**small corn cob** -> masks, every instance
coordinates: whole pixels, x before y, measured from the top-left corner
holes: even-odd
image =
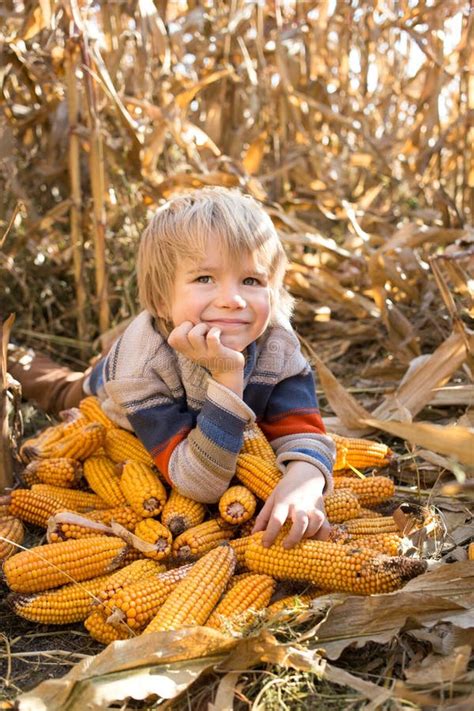
[[[77,460],[69,458],[59,458],[55,459],[35,460],[29,463],[22,474],[22,478],[28,486],[38,483],[50,484],[55,486],[67,488],[74,488],[79,481],[82,475],[82,466]]]
[[[334,468],[336,471],[352,467],[359,469],[370,467],[381,467],[390,463],[393,453],[386,445],[376,442],[370,440],[344,437],[331,433],[329,433],[336,445],[336,460]]]
[[[264,608],[268,605],[275,588],[275,580],[267,575],[254,574],[246,576],[233,585],[224,595],[206,623],[208,627],[223,630],[230,624],[233,629],[241,631],[251,623],[255,612]]]
[[[177,490],[172,490],[161,514],[161,521],[171,532],[173,536],[178,536],[186,530],[199,524],[204,520],[205,514],[205,509],[204,505],[180,494]]]
[[[360,504],[356,495],[348,489],[341,489],[323,497],[327,518],[330,523],[341,523],[349,519],[357,517],[360,511]]]
[[[23,461],[28,462],[33,459],[38,458],[36,452],[38,448],[47,447],[51,446],[60,441],[66,436],[78,429],[82,428],[88,421],[81,416],[74,417],[70,420],[47,428],[35,436],[26,440],[22,445],[20,449],[20,456]]]
[[[248,489],[262,500],[266,500],[280,480],[282,475],[274,462],[265,462],[261,457],[251,454],[240,454],[237,459],[236,472],[236,476]]]
[[[212,612],[233,573],[235,565],[235,554],[230,546],[224,545],[212,550],[197,562],[189,573],[170,594],[144,632],[145,634],[157,631],[176,629],[198,625],[204,625]]]
[[[156,550],[151,552],[142,551],[144,555],[155,560],[161,560],[169,556],[171,552],[172,540],[172,534],[166,526],[155,519],[147,518],[139,522],[135,528],[134,534],[141,539],[155,546]]]
[[[383,533],[400,533],[400,530],[392,516],[379,517],[375,517],[371,519],[367,518],[355,518],[344,522],[343,527],[346,532],[353,536],[365,536]]]
[[[85,627],[93,639],[103,644],[107,645],[115,641],[129,639],[135,636],[132,630],[128,629],[125,624],[119,625],[112,625],[107,622],[107,614],[102,609],[98,608],[89,615],[84,622]]]
[[[230,541],[229,544],[234,551],[236,558],[236,567],[239,571],[246,568],[245,559],[246,550],[252,536],[248,535],[241,538],[237,538]]]
[[[18,518],[27,523],[33,524],[45,528],[49,518],[60,511],[64,511],[67,507],[55,498],[29,489],[16,489],[11,492],[9,496],[9,511],[11,515]]]
[[[223,520],[231,524],[240,524],[249,520],[253,515],[255,511],[257,502],[255,497],[245,486],[232,486],[222,495],[219,501],[219,512]]]
[[[268,619],[277,615],[281,619],[282,613],[290,615],[303,610],[310,608],[313,597],[308,594],[303,594],[299,595],[289,595],[279,599],[267,607],[266,611]]]
[[[120,590],[136,582],[141,582],[149,578],[154,578],[159,574],[165,572],[166,567],[162,564],[152,560],[143,558],[135,561],[109,575],[103,586],[97,594],[97,599],[101,605],[105,604],[110,599]]]
[[[176,538],[173,543],[173,555],[180,560],[185,560],[203,556],[205,554],[222,543],[230,540],[235,533],[235,529],[221,519],[211,519],[189,529]]]
[[[0,561],[5,560],[18,550],[16,543],[17,544],[21,545],[24,538],[24,529],[21,520],[12,516],[6,516],[1,518],[0,519]]]
[[[111,459],[106,456],[94,456],[87,458],[84,462],[84,475],[90,487],[102,500],[106,502],[111,506],[117,506],[128,503],[120,487],[120,475],[116,468],[116,464]]]
[[[117,425],[103,412],[99,398],[92,396],[88,396],[79,403],[79,409],[89,422],[97,422],[103,425],[107,430],[112,429],[116,429]]]
[[[87,513],[87,516],[90,520],[100,522],[109,525],[113,522],[118,523],[128,530],[133,531],[140,520],[143,518],[136,513],[127,505],[125,506],[120,506],[98,511],[92,511]]]
[[[16,614],[28,620],[44,624],[67,624],[82,621],[91,613],[97,595],[105,586],[110,575],[104,575],[79,583],[70,583],[60,588],[28,595],[13,593],[9,595],[8,601]]]
[[[254,423],[244,428],[243,445],[241,451],[242,454],[252,454],[262,459],[267,462],[272,463],[276,463],[276,455],[271,445],[258,425]]]
[[[123,587],[107,601],[106,608],[113,613],[106,620],[111,624],[124,621],[127,626],[136,631],[142,630],[153,618],[169,595],[190,572],[192,565],[186,565],[137,582]]]
[[[162,510],[167,498],[166,490],[158,477],[150,467],[143,463],[138,461],[128,460],[124,465],[121,477],[120,484],[121,489],[128,503],[136,513],[143,517],[150,517],[157,516]]]
[[[154,466],[154,462],[150,454],[139,440],[132,433],[122,429],[107,429],[104,447],[106,454],[114,461],[118,463],[130,460],[141,462],[151,467]]]
[[[13,591],[24,593],[44,591],[74,581],[78,582],[111,572],[122,564],[128,546],[122,539],[104,536],[99,536],[81,540],[71,540],[59,543],[42,545],[19,553],[6,560],[3,570],[8,585]]]
[[[336,491],[343,488],[351,490],[356,494],[361,506],[374,506],[384,502],[391,498],[395,492],[395,486],[393,481],[387,477],[381,476],[369,476],[363,478],[335,477],[334,482],[334,487]]]
[[[31,491],[54,499],[65,507],[77,511],[97,510],[110,508],[109,504],[97,495],[92,493],[45,484],[36,484],[32,486]]]
[[[35,458],[60,458],[64,457],[78,459],[84,459],[92,455],[104,444],[105,434],[106,430],[100,423],[89,423],[75,430],[63,437],[58,442],[37,445],[33,450]]]
[[[338,592],[346,592],[363,595],[391,592],[426,569],[426,562],[402,557],[390,557],[357,547],[313,540],[303,540],[291,549],[285,549],[282,544],[286,532],[282,532],[270,548],[263,548],[261,533],[254,534],[247,547],[246,558],[247,567],[252,571],[270,575],[277,579],[299,580],[313,583],[323,590]]]

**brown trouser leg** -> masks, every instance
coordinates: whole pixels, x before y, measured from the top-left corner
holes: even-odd
[[[59,365],[43,354],[30,351],[14,362],[13,358],[8,361],[8,372],[22,385],[22,394],[25,399],[34,401],[39,408],[51,414],[56,415],[61,411],[73,407],[77,407],[80,401],[85,395],[82,386],[85,378],[91,369],[84,372],[75,372],[65,366]]]

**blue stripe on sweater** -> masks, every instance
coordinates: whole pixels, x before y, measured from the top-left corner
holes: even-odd
[[[307,374],[299,375],[286,379],[275,385],[271,392],[271,417],[275,419],[281,412],[286,414],[292,411],[318,411],[318,404],[315,389],[314,378],[312,372],[308,372]]]
[[[107,359],[103,358],[95,365],[89,375],[88,386],[90,390],[93,395],[97,395],[103,387],[104,383],[104,372],[106,360]]]
[[[148,451],[153,452],[163,448],[173,436],[184,429],[192,429],[196,426],[197,412],[183,409],[184,406],[175,402],[168,405],[157,406],[126,415],[133,429]]]
[[[333,467],[332,461],[316,450],[304,448],[292,448],[287,451],[290,452],[299,453],[307,455],[315,459],[331,472]]]

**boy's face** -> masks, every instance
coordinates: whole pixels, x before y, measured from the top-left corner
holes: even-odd
[[[270,319],[271,309],[271,289],[266,271],[258,262],[255,255],[243,254],[238,263],[231,263],[228,256],[210,247],[204,261],[188,258],[179,263],[175,277],[175,285],[169,309],[171,319],[175,327],[186,321],[191,321],[194,325],[204,323],[211,327],[216,326],[221,329],[220,340],[224,346],[241,352],[265,331]]]

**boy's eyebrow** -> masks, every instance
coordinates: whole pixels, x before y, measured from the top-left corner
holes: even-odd
[[[196,273],[211,272],[215,271],[219,268],[211,265],[200,265],[189,269],[186,273],[186,275],[191,275]],[[250,268],[247,270],[243,269],[243,271],[248,271],[249,274],[257,276],[267,276],[267,271],[263,269],[254,268]]]

